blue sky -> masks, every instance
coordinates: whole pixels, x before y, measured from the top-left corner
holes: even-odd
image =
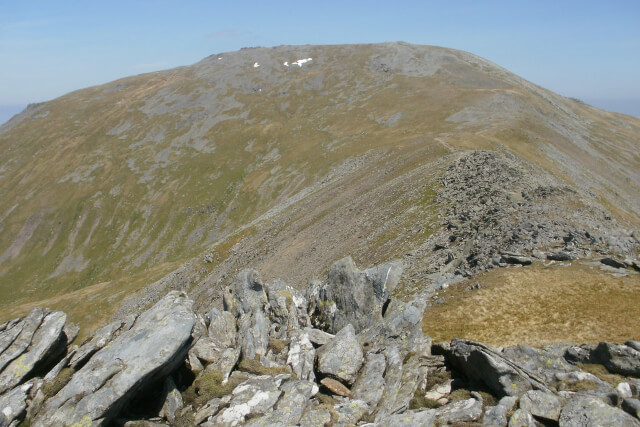
[[[576,97],[601,107],[640,116],[640,1],[543,1],[539,0],[483,1],[330,1],[173,1],[15,1],[0,1],[0,123],[28,104],[51,99],[73,90],[110,81],[125,76],[194,63],[211,54],[252,46],[271,46],[285,44],[322,44],[365,43],[400,40],[413,43],[445,46],[468,51],[489,59],[535,83],[567,96]]]

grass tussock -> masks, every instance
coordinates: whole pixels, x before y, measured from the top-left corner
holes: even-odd
[[[493,346],[507,346],[521,344],[536,346],[569,342],[596,343],[602,341],[620,342],[640,338],[640,323],[627,321],[631,318],[640,318],[640,275],[634,274],[624,277],[614,277],[601,271],[597,268],[574,262],[570,265],[533,266],[517,269],[513,268],[497,269],[476,276],[472,281],[480,283],[481,288],[473,291],[465,290],[469,283],[463,282],[451,287],[441,295],[446,297],[445,303],[428,308],[423,319],[423,331],[437,341],[447,341],[454,337],[477,340]]]
[[[213,398],[219,398],[229,394],[242,382],[247,378],[239,375],[234,375],[228,378],[227,382],[223,382],[223,376],[220,371],[213,369],[207,369],[200,374],[195,380],[192,385],[188,387],[183,394],[183,398],[185,406],[192,405],[197,408],[203,405]]]
[[[243,359],[238,365],[238,370],[252,374],[259,375],[269,375],[273,376],[281,374],[292,374],[291,369],[287,366],[270,367],[266,367],[257,360],[251,360]]]

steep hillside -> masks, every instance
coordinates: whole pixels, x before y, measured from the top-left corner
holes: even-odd
[[[455,50],[402,43],[367,45],[255,48],[213,55],[191,66],[137,76],[74,92],[49,102],[31,106],[0,128],[0,301],[3,318],[22,313],[37,303],[66,309],[74,319],[91,324],[112,314],[127,295],[145,289],[125,302],[122,311],[147,305],[169,288],[189,288],[204,305],[220,297],[222,288],[237,270],[250,266],[261,271],[266,281],[279,277],[299,288],[324,275],[331,262],[350,254],[362,266],[401,258],[407,268],[398,293],[420,293],[444,278],[464,277],[500,264],[500,251],[530,254],[533,248],[573,250],[577,258],[597,251],[631,257],[637,256],[640,217],[640,119],[603,111],[544,90],[477,56]]]

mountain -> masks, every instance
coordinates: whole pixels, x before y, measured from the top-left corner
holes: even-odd
[[[640,250],[640,119],[601,110],[543,89],[484,59],[451,49],[395,42],[371,45],[254,47],[210,56],[191,66],[135,76],[72,93],[45,103],[32,105],[0,127],[0,302],[3,320],[42,305],[63,309],[76,321],[91,328],[113,315],[147,307],[171,289],[189,290],[202,307],[222,298],[224,287],[237,272],[249,266],[260,271],[267,282],[279,278],[299,288],[324,275],[334,261],[350,254],[358,265],[367,266],[398,259],[406,266],[396,296],[430,292],[498,266],[531,263],[537,254],[554,259],[608,257],[632,268]]]

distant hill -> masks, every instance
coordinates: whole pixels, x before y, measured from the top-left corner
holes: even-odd
[[[68,311],[75,320],[93,324],[113,314],[124,300],[123,310],[144,306],[170,287],[188,289],[203,303],[219,298],[222,287],[239,270],[248,266],[260,270],[265,280],[280,278],[299,288],[324,275],[334,261],[350,254],[363,267],[399,258],[406,266],[399,293],[415,294],[445,278],[466,277],[508,261],[509,256],[531,256],[535,248],[584,256],[595,253],[637,258],[640,223],[640,119],[604,111],[545,90],[480,57],[457,50],[396,42],[384,44],[255,48],[212,55],[193,65],[130,77],[31,106],[0,127],[0,307],[5,318],[42,303]]]

